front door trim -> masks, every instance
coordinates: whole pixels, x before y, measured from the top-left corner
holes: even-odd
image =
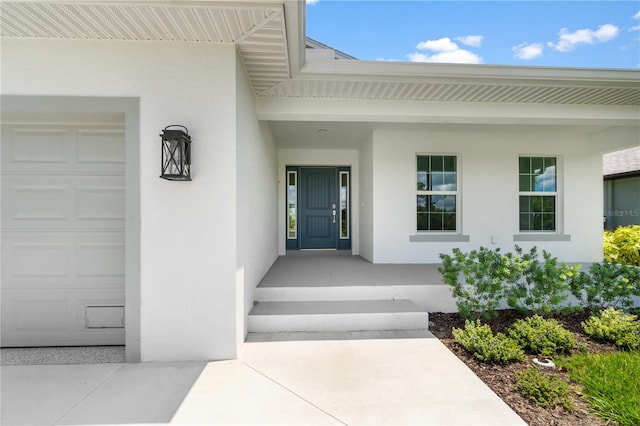
[[[287,166],[285,174],[286,178],[285,189],[286,206],[285,210],[286,218],[286,250],[320,249],[327,250],[351,250],[350,166]],[[314,195],[308,192],[314,190]]]

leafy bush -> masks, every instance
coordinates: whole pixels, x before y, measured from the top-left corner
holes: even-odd
[[[637,315],[626,314],[621,310],[617,310],[613,308],[609,308],[591,317],[586,321],[582,322],[582,327],[585,333],[597,339],[605,340],[613,342],[618,347],[631,350],[640,350],[640,323],[637,319]]]
[[[559,405],[568,410],[572,410],[573,406],[569,396],[571,392],[567,383],[554,374],[543,374],[536,368],[530,368],[515,373],[518,378],[516,388],[520,393],[536,402],[539,405],[543,407],[554,407]]]
[[[535,315],[519,320],[513,323],[507,331],[508,336],[515,340],[522,347],[530,350],[535,353],[548,356],[558,352],[567,352],[575,347],[575,336],[554,319],[546,319],[538,315]]]
[[[523,351],[517,343],[502,333],[493,334],[489,325],[483,324],[478,320],[474,321],[466,320],[464,329],[453,328],[452,332],[456,341],[469,351],[473,353],[475,357],[482,361],[494,363],[505,363],[513,361],[520,361],[524,360],[525,356]]]
[[[474,250],[466,254],[461,252],[458,248],[453,248],[453,255],[439,254],[443,264],[437,269],[443,277],[443,281],[451,287],[452,294],[455,298],[458,310],[463,317],[469,319],[492,318],[497,315],[496,310],[504,296],[505,284],[518,278],[519,268],[512,254],[501,255],[499,248],[493,251],[480,246],[480,250]]]
[[[605,309],[609,307],[620,309],[629,309],[635,304],[631,296],[640,296],[640,267],[606,261],[592,264],[588,273],[581,272],[570,281],[571,293],[581,302],[582,306],[592,309]]]
[[[569,295],[571,278],[578,274],[579,265],[569,267],[565,262],[559,263],[556,257],[552,257],[550,253],[543,250],[541,259],[535,246],[528,253],[524,253],[520,247],[516,246],[516,262],[522,278],[513,282],[507,293],[507,302],[509,306],[522,312],[532,311],[539,314],[552,312],[559,309],[561,304]]]
[[[604,231],[604,259],[610,262],[617,263],[622,263],[636,266],[640,266],[640,225],[619,226],[614,232]]]

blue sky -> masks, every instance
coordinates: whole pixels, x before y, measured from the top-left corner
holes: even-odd
[[[490,64],[499,65],[610,68],[640,68],[640,0],[608,1],[478,1],[421,1],[307,0],[306,19],[306,31],[308,36],[363,60],[374,60]]]

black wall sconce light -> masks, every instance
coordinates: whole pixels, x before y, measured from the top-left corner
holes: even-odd
[[[161,178],[174,181],[191,181],[190,173],[191,157],[191,138],[186,127],[179,125],[171,125],[166,127],[160,135],[161,139]],[[169,129],[178,127],[183,129]]]

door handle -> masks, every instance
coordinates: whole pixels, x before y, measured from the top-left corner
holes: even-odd
[[[332,210],[333,222],[335,225],[336,221],[336,210],[334,210],[336,209]]]

